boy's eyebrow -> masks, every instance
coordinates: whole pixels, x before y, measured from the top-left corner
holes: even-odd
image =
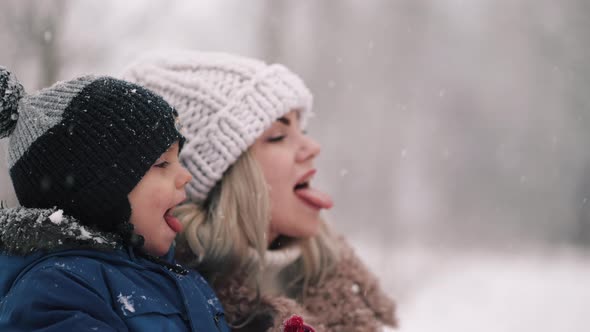
[[[288,126],[292,123],[291,122],[288,118],[284,117],[281,117],[276,120],[287,126]]]

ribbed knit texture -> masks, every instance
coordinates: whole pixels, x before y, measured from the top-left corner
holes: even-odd
[[[302,253],[301,247],[295,243],[278,249],[266,251],[264,257],[264,269],[262,274],[261,283],[264,286],[265,294],[274,296],[280,294],[282,290],[279,279],[279,273],[288,266],[293,264],[298,259],[301,257]]]
[[[193,175],[193,179],[186,187],[189,198],[195,202],[202,202],[223,174],[254,142],[277,119],[292,110],[300,110],[300,124],[304,128],[311,114],[312,96],[300,78],[282,65],[268,65],[258,60],[232,55],[220,53],[188,52],[169,52],[149,55],[129,66],[123,74],[124,79],[141,84],[161,95],[174,107],[178,110],[187,140],[186,146],[181,153],[181,161]]]
[[[36,94],[37,98],[25,99],[22,102],[21,108],[29,110],[19,114],[19,120],[10,139],[8,154],[8,167],[11,168],[18,159],[22,157],[25,152],[32,143],[49,129],[59,123],[62,119],[63,112],[67,106],[71,101],[84,87],[92,82],[93,77],[88,76],[65,82],[60,82],[49,88],[42,90]]]

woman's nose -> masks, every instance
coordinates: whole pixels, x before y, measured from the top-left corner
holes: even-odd
[[[301,162],[313,159],[320,153],[321,147],[319,143],[310,137],[303,135],[301,145],[297,153],[297,162]]]

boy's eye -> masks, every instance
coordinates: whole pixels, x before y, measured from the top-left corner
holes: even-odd
[[[156,164],[154,164],[154,167],[162,168],[166,168],[170,163],[168,161],[164,161]]]
[[[267,141],[270,142],[278,142],[283,140],[286,136],[287,135],[276,135],[278,136],[273,136],[268,138]]]

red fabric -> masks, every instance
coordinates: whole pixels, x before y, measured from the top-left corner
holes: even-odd
[[[284,332],[315,332],[315,330],[310,326],[304,323],[302,317],[301,317],[297,315],[293,315],[289,318],[283,323],[284,327]]]

